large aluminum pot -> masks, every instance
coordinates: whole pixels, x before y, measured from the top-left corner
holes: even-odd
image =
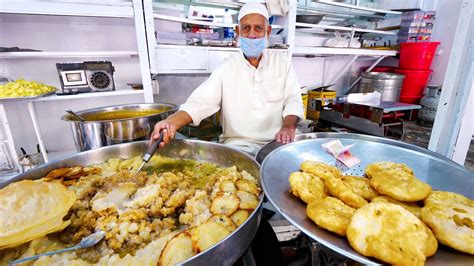
[[[177,105],[166,103],[154,103],[150,104],[129,104],[109,106],[79,111],[75,112],[87,120],[83,123],[70,114],[65,115],[60,119],[70,122],[77,150],[82,151],[94,149],[105,146],[122,143],[149,139],[155,123],[164,119],[177,110]]]
[[[387,101],[398,102],[400,97],[400,93],[405,76],[403,75],[390,73],[378,72],[364,72],[360,75],[362,76],[358,92],[363,93],[367,93],[377,91],[381,93],[381,101]]]
[[[173,158],[190,159],[194,160],[212,162],[224,167],[237,166],[239,171],[245,170],[260,180],[259,172],[260,170],[259,164],[251,157],[244,153],[221,144],[194,140],[174,140],[166,147],[158,149],[157,154]],[[261,218],[263,196],[263,192],[260,196],[260,201],[258,206],[246,221],[231,234],[212,247],[182,263],[186,265],[231,265],[241,257],[249,246],[255,235]],[[50,171],[57,168],[102,163],[113,157],[128,158],[142,154],[147,148],[148,141],[137,142],[115,145],[89,151],[82,152],[63,159],[49,163],[19,175],[4,183],[0,183],[0,188],[4,187],[10,183],[25,179],[38,179],[43,177]]]

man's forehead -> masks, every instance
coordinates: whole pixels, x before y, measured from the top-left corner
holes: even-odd
[[[264,24],[266,23],[266,19],[263,15],[255,13],[251,13],[253,14],[249,14],[241,18],[240,23],[241,24]]]

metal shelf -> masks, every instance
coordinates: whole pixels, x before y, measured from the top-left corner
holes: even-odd
[[[293,56],[298,55],[298,56],[313,55],[348,55],[371,56],[396,56],[399,51],[393,50],[378,50],[374,49],[354,48],[344,48],[322,47],[295,47],[293,50]]]
[[[397,15],[401,15],[402,13],[403,12],[380,9],[372,8],[371,8],[355,5],[344,3],[337,2],[325,0],[318,0],[314,2],[324,4],[335,6],[352,9],[370,12]]]
[[[37,52],[0,52],[0,58],[4,59],[23,58],[29,59],[54,58],[61,58],[84,57],[105,57],[109,58],[114,57],[138,57],[138,51],[63,51],[57,52],[47,51],[43,52],[39,51]]]
[[[2,1],[0,8],[0,13],[21,14],[51,15],[68,16],[102,17],[114,17],[133,18],[133,8],[131,2],[110,2],[98,1],[94,4],[76,3],[45,2],[31,1]]]
[[[81,99],[92,98],[105,97],[118,96],[137,95],[141,95],[145,92],[142,90],[123,89],[123,90],[110,91],[106,92],[81,93],[72,95],[53,95],[47,96],[40,98],[34,100],[34,102],[42,102],[55,101],[64,100]]]
[[[373,30],[369,29],[365,29],[353,27],[333,26],[332,25],[312,24],[297,22],[294,24],[299,27],[311,28],[318,29],[328,29],[344,31],[356,32],[371,33],[375,33],[385,35],[397,35],[397,33],[389,31]]]
[[[159,14],[153,14],[153,17],[159,19],[167,20],[172,21],[186,23],[198,25],[208,26],[215,27],[234,27],[238,25],[236,24],[219,23],[213,22],[196,20],[178,17]],[[284,27],[280,25],[270,25],[275,29],[280,29]]]

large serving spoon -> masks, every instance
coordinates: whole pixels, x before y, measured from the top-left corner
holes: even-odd
[[[80,243],[72,247],[67,248],[59,250],[48,252],[25,258],[9,262],[9,265],[12,265],[25,262],[26,261],[34,260],[39,258],[40,257],[45,256],[49,256],[54,254],[66,252],[84,248],[92,247],[102,240],[105,236],[105,232],[103,231],[99,231],[83,238],[80,242]]]
[[[138,169],[135,171],[134,175],[141,171],[144,165],[149,162],[149,161],[154,154],[158,148],[163,139],[163,135],[161,132],[159,138],[151,143],[142,157],[142,162]]]
[[[79,121],[84,122],[87,120],[85,119],[81,116],[70,109],[65,109],[65,113],[66,111],[67,113],[72,115],[78,119]]]

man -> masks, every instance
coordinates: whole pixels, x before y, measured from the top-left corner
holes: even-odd
[[[220,142],[250,154],[254,156],[263,145],[274,139],[285,144],[293,141],[298,120],[303,117],[303,106],[298,82],[295,74],[285,54],[280,52],[266,50],[271,29],[268,21],[269,15],[264,5],[253,3],[247,3],[241,9],[238,17],[239,25],[235,28],[241,52],[214,70],[210,77],[193,92],[185,103],[181,105],[180,110],[166,119],[157,123],[154,128],[152,139],[158,139],[160,132],[164,134],[161,147],[168,143],[174,136],[177,130],[190,123],[197,126],[203,119],[212,115],[220,110],[223,132],[220,138]]]

